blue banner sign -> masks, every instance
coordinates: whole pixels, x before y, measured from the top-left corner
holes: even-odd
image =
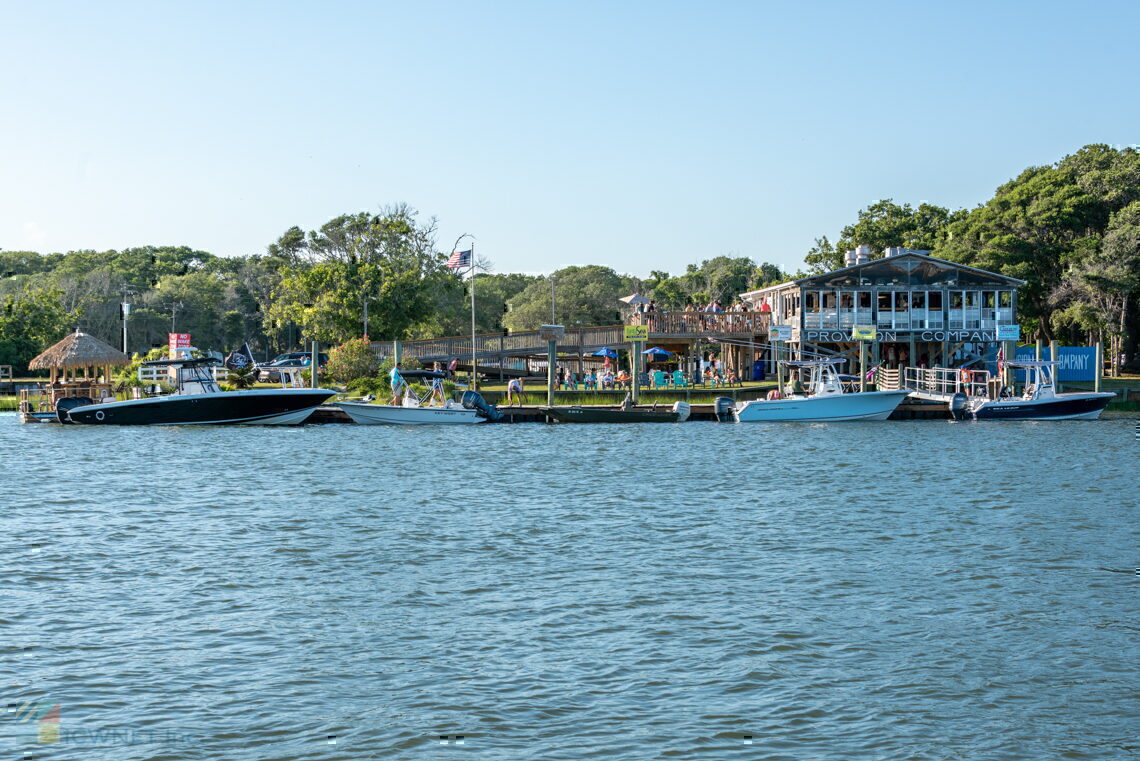
[[[1016,341],[1020,340],[1020,325],[999,325],[996,329],[996,339],[999,341]]]
[[[1082,347],[1060,346],[1058,350],[1057,360],[1061,363],[1056,367],[1056,380],[1061,382],[1068,381],[1091,381],[1095,380],[1096,347]],[[1035,346],[1027,345],[1018,347],[1016,354],[1017,359],[1024,360],[1032,360],[1036,358]],[[1042,359],[1050,359],[1048,346],[1042,346]],[[1022,371],[1016,374],[1019,382],[1024,380]]]

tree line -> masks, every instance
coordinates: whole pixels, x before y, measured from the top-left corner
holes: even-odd
[[[1028,281],[1019,292],[1019,319],[1026,337],[1073,343],[1103,341],[1110,357],[1135,354],[1137,330],[1137,299],[1140,292],[1140,151],[1094,143],[1053,164],[1027,168],[1015,178],[997,188],[992,198],[974,208],[953,210],[925,203],[915,207],[886,199],[860,210],[855,222],[843,228],[834,244],[825,236],[818,238],[804,259],[812,273],[843,267],[843,254],[858,244],[870,244],[877,257],[889,245],[931,250],[931,255]]]
[[[128,337],[133,353],[164,344],[168,332],[188,332],[200,348],[227,350],[248,341],[260,357],[290,350],[314,339],[330,346],[366,334],[379,339],[405,339],[465,334],[471,327],[469,284],[446,267],[448,252],[438,250],[436,223],[403,204],[338,216],[312,231],[291,226],[261,254],[221,257],[185,246],[146,246],[116,251],[85,250],[47,254],[0,250],[0,363],[18,367],[77,326],[116,346],[121,344],[120,302],[125,290],[133,304]],[[480,272],[475,277],[475,329],[482,333],[529,330],[551,320],[570,326],[612,324],[619,319],[618,298],[637,292],[655,300],[661,311],[719,300],[727,306],[739,293],[807,274],[843,267],[843,253],[859,244],[870,245],[876,257],[891,245],[930,250],[937,256],[1028,281],[1020,294],[1020,318],[1025,336],[1073,342],[1102,339],[1115,351],[1134,350],[1140,285],[1140,153],[1092,144],[1054,164],[1029,168],[997,189],[993,198],[974,208],[953,210],[927,203],[916,206],[882,199],[859,211],[854,222],[842,228],[835,243],[821,236],[803,259],[807,270],[790,275],[775,265],[740,256],[717,256],[688,265],[683,273],[653,272],[643,279],[602,265],[568,266],[547,275]]]
[[[190,333],[199,349],[229,350],[248,342],[261,358],[297,348],[313,340],[333,346],[365,334],[381,339],[405,339],[463,334],[471,330],[470,283],[446,267],[447,254],[436,247],[436,220],[421,221],[411,207],[397,204],[374,213],[362,212],[338,216],[312,232],[291,226],[261,254],[222,257],[184,246],[145,246],[116,251],[83,250],[43,255],[27,251],[0,251],[0,363],[22,369],[38,353],[77,327],[119,347],[123,331],[119,304],[125,298],[132,303],[128,326],[128,348],[133,354],[166,344],[168,332]],[[475,329],[483,333],[531,329],[550,319],[551,280],[555,286],[556,319],[569,325],[611,324],[619,319],[619,298],[640,290],[654,290],[663,308],[683,306],[685,299],[726,299],[767,279],[785,277],[773,264],[759,267],[746,258],[716,257],[676,277],[657,271],[647,281],[597,265],[564,267],[548,276],[479,272],[475,278]]]

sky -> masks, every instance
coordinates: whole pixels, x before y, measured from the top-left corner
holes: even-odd
[[[290,226],[313,230],[335,216],[405,203],[436,224],[441,252],[466,232],[497,271],[547,272],[572,264],[604,264],[624,273],[672,272],[717,255],[745,256],[795,271],[817,236],[831,237],[877,199],[972,208],[1028,166],[1052,163],[1090,143],[1139,144],[1140,3],[980,2],[414,2],[0,2],[0,249],[47,252],[182,244],[220,255],[260,254]]]

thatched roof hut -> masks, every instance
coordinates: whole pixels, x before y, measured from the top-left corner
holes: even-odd
[[[29,370],[51,369],[51,378],[54,383],[58,371],[62,369],[65,380],[68,370],[76,371],[82,367],[84,378],[88,377],[88,368],[102,368],[104,378],[110,378],[110,367],[130,364],[130,359],[127,355],[89,334],[77,330],[43,352],[29,363]],[[72,376],[77,376],[77,372],[73,372]]]

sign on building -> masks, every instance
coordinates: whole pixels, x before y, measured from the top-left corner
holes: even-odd
[[[792,326],[788,325],[772,325],[769,329],[769,340],[776,341],[790,341],[792,338]]]
[[[642,326],[628,325],[624,327],[624,340],[627,342],[648,341],[649,335],[649,330],[648,326]]]
[[[999,325],[996,329],[996,339],[999,341],[1020,341],[1020,325]]]
[[[857,340],[874,341],[876,338],[876,326],[861,325],[857,325],[852,328],[851,340]]]

